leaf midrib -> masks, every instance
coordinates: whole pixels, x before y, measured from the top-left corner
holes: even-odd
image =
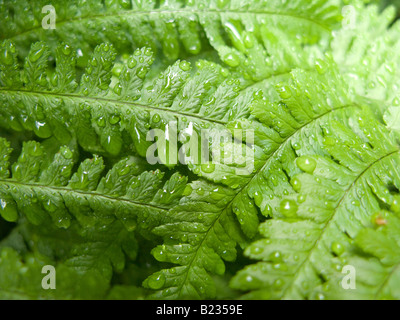
[[[36,183],[30,183],[22,182],[10,179],[0,179],[0,184],[9,185],[7,186],[13,185],[26,187],[31,188],[38,188],[42,190],[47,190],[47,194],[55,191],[64,194],[69,193],[73,193],[85,196],[86,197],[96,197],[115,202],[123,202],[128,203],[132,205],[142,207],[146,207],[154,210],[154,209],[167,212],[170,208],[159,206],[153,205],[148,203],[144,204],[133,200],[121,197],[114,197],[107,195],[102,194],[95,191],[86,191],[78,190],[66,187],[54,186],[43,185]]]
[[[191,113],[186,113],[175,110],[168,108],[162,108],[133,102],[113,99],[104,97],[94,97],[71,93],[58,93],[47,91],[31,91],[19,89],[12,89],[0,88],[0,92],[21,93],[19,94],[42,96],[49,96],[62,99],[67,98],[74,100],[91,101],[109,103],[117,105],[128,106],[132,107],[139,108],[161,112],[171,113],[171,114],[185,117],[194,118],[204,121],[221,125],[225,125],[228,123],[225,121],[212,119],[205,117],[201,117],[200,115]]]

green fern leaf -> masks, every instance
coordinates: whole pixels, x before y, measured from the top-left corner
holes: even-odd
[[[398,236],[400,224],[399,215],[399,196],[397,193],[390,208],[392,212],[383,210],[375,214],[371,219],[373,226],[361,230],[355,238],[356,250],[351,251],[345,258],[346,265],[352,268],[354,272],[352,281],[355,286],[351,287],[344,277],[344,273],[339,273],[333,274],[329,280],[323,287],[317,288],[319,295],[329,299],[375,300],[396,300],[400,298],[400,293],[398,287],[399,276],[400,254],[400,248]]]
[[[354,4],[349,11],[348,21],[341,30],[335,32],[331,45],[334,59],[337,63],[347,83],[361,96],[374,100],[382,101],[387,105],[400,103],[398,95],[399,77],[399,50],[400,42],[398,38],[400,23],[394,23],[395,19],[395,11],[393,7],[388,7],[381,13],[378,7],[373,5],[365,6],[360,2],[358,5]]]
[[[319,39],[329,37],[329,31],[337,26],[341,16],[341,1],[337,0],[323,1],[319,0],[307,1],[298,0],[289,2],[260,0],[254,1],[229,1],[205,0],[188,1],[184,0],[164,1],[109,1],[103,2],[96,0],[82,2],[73,0],[67,7],[63,1],[52,1],[57,16],[55,29],[44,29],[41,24],[46,15],[40,11],[47,3],[41,0],[31,1],[1,1],[0,6],[0,33],[4,39],[9,38],[16,42],[18,47],[27,51],[26,44],[41,40],[48,41],[60,41],[71,40],[73,46],[83,52],[89,52],[97,43],[112,42],[119,52],[129,52],[134,47],[150,46],[154,50],[161,47],[165,56],[171,60],[190,54],[197,54],[210,43],[228,65],[235,67],[245,60],[258,59],[265,49],[270,51],[271,55],[292,60],[298,60],[301,44],[315,44]],[[277,34],[293,46],[287,49],[283,46],[277,51]],[[256,72],[257,63],[251,67]],[[305,31],[299,34],[298,29]]]
[[[237,255],[236,246],[238,242],[243,243],[244,239],[239,226],[230,208],[230,200],[234,192],[226,188],[211,185],[203,181],[198,181],[191,185],[189,195],[182,199],[181,203],[166,214],[160,226],[156,227],[153,232],[163,237],[165,243],[153,249],[152,253],[158,261],[171,263],[178,266],[168,269],[164,269],[155,273],[145,280],[144,286],[157,291],[149,297],[157,299],[194,299],[215,298],[217,293],[216,286],[212,274],[221,275],[225,273],[225,261],[231,262],[235,260]]]
[[[153,143],[146,139],[151,128],[165,130],[171,122],[175,122],[180,133],[186,130],[196,130],[199,136],[202,128],[217,128],[222,131],[227,122],[247,115],[248,99],[239,98],[239,81],[227,80],[222,74],[222,68],[217,65],[203,61],[197,63],[198,71],[190,74],[190,64],[184,61],[178,61],[153,79],[149,76],[145,78],[154,59],[151,50],[145,48],[136,50],[126,63],[116,65],[114,71],[117,75],[112,77],[116,49],[106,43],[97,47],[78,85],[74,80],[74,56],[69,46],[62,44],[58,47],[56,57],[57,66],[49,82],[46,75],[53,72],[47,69],[48,48],[42,43],[35,43],[26,61],[26,68],[21,72],[15,68],[2,68],[1,77],[8,78],[26,78],[25,85],[18,83],[9,86],[6,82],[0,89],[0,100],[3,104],[1,125],[18,131],[27,130],[34,131],[39,138],[47,138],[53,135],[63,144],[67,144],[73,136],[85,150],[116,157],[122,152],[133,152],[129,149],[133,144],[139,155],[146,157],[148,149]],[[160,162],[173,165],[177,163],[177,158],[168,159],[160,146]],[[3,55],[11,55],[10,43],[6,40],[1,49]],[[30,61],[35,54],[34,62]]]
[[[54,155],[53,161],[47,165],[44,161],[46,154],[46,149],[37,142],[31,141],[24,143],[21,154],[18,159],[12,166],[11,178],[7,172],[8,166],[6,162],[2,170],[3,174],[0,182],[1,216],[8,221],[17,221],[20,213],[24,214],[30,222],[36,225],[40,224],[51,218],[55,225],[61,228],[69,228],[73,216],[84,225],[89,226],[97,224],[101,221],[112,221],[116,218],[126,225],[128,230],[136,229],[136,223],[140,221],[139,230],[147,230],[157,225],[169,208],[177,204],[184,190],[187,179],[176,173],[166,182],[163,178],[164,174],[159,171],[144,172],[144,162],[134,157],[124,158],[117,163],[103,176],[105,166],[102,158],[96,156],[92,159],[87,159],[81,163],[74,174],[73,169],[75,164],[73,152],[68,147],[61,147],[60,151]],[[163,186],[163,190],[144,188],[144,185],[136,182],[150,176],[153,184]],[[2,139],[1,148],[6,160],[11,151],[7,143]]]
[[[301,171],[294,164],[295,157],[311,152],[322,155],[327,154],[317,143],[322,140],[320,128],[336,121],[342,121],[361,107],[350,102],[351,93],[336,72],[334,66],[319,60],[318,65],[319,72],[293,71],[293,81],[287,86],[279,85],[278,90],[282,97],[282,102],[269,104],[257,93],[252,105],[252,112],[262,123],[245,120],[231,124],[232,129],[238,128],[255,131],[254,170],[247,175],[240,176],[236,174],[237,165],[216,164],[211,167],[192,165],[194,173],[219,183],[229,185],[234,188],[229,192],[220,186],[193,185],[193,191],[189,197],[188,204],[181,204],[172,210],[160,227],[155,228],[155,233],[163,236],[165,244],[154,249],[153,254],[157,260],[181,265],[172,269],[164,270],[151,276],[144,284],[150,288],[159,290],[154,297],[183,298],[206,298],[215,296],[215,287],[209,274],[222,274],[225,266],[220,258],[230,261],[236,257],[235,248],[237,243],[244,243],[246,238],[229,236],[229,232],[236,229],[235,234],[240,235],[240,228],[249,239],[256,235],[259,223],[259,207],[265,216],[283,217],[280,207],[283,200],[288,194],[293,193],[297,186],[291,186],[291,179]],[[322,89],[335,86],[337,94],[330,94]],[[225,231],[220,230],[219,221],[224,221]],[[231,219],[235,214],[239,224]],[[220,201],[218,206],[214,206],[214,201]],[[206,212],[210,221],[205,220]],[[325,65],[325,70],[321,70],[321,65]],[[229,238],[236,239],[230,243]],[[204,192],[206,201],[202,199]],[[199,245],[194,239],[198,238]],[[187,222],[194,222],[194,226]],[[247,149],[248,154],[253,154]]]
[[[400,151],[398,143],[394,136],[364,110],[343,121],[331,121],[324,126],[323,143],[328,155],[306,155],[297,159],[296,163],[305,173],[296,176],[290,181],[298,193],[285,199],[280,206],[282,218],[267,221],[260,226],[260,232],[265,237],[249,246],[246,251],[247,256],[263,261],[247,267],[236,275],[232,282],[233,287],[251,291],[246,298],[257,298],[320,299],[325,297],[320,287],[326,287],[332,278],[338,279],[337,275],[347,263],[347,257],[352,248],[352,244],[357,235],[372,224],[372,217],[382,209],[395,203],[397,197],[391,192],[393,185],[397,191],[400,184],[399,175]],[[373,269],[374,263],[362,269]],[[339,286],[337,280],[332,286]]]
[[[246,235],[252,237],[257,233],[258,223],[258,207],[264,216],[279,216],[279,208],[282,198],[294,191],[290,183],[291,178],[300,171],[294,164],[295,157],[310,153],[325,154],[321,147],[320,129],[322,125],[336,119],[344,119],[360,107],[352,102],[353,94],[338,74],[335,65],[328,61],[318,60],[316,67],[318,72],[296,70],[292,72],[292,80],[287,84],[277,84],[277,91],[281,97],[281,101],[272,103],[263,98],[261,94],[256,94],[251,106],[252,113],[258,121],[241,120],[228,124],[234,134],[235,129],[244,130],[242,137],[246,137],[248,130],[254,132],[254,150],[247,150],[246,153],[254,156],[254,169],[246,174],[237,175],[238,163],[225,164],[223,159],[220,164],[215,164],[215,170],[210,172],[199,166],[195,166],[194,172],[215,182],[225,184],[234,188],[237,192],[232,207],[240,222]],[[219,149],[231,150],[233,145],[229,143]],[[326,88],[335,88],[337,92],[333,93]]]

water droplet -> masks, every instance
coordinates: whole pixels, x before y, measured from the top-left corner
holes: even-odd
[[[196,191],[197,194],[201,196],[203,196],[205,193],[204,189],[200,188],[199,187]]]
[[[129,174],[130,172],[130,167],[131,166],[127,165],[125,166],[121,169],[120,169],[118,173],[120,175],[118,176],[123,176]]]
[[[301,183],[300,181],[297,177],[292,180],[292,185],[293,189],[297,192],[300,192],[301,188]]]
[[[102,135],[101,138],[101,143],[105,150],[112,155],[115,156],[119,154],[121,150],[122,146],[122,141],[121,137],[116,134],[111,134],[109,135]]]
[[[204,173],[211,173],[215,171],[215,164],[211,163],[207,164],[205,164],[201,165],[201,168]]]
[[[113,90],[117,95],[121,95],[122,89],[122,87],[120,83],[116,84]]]
[[[159,114],[154,114],[152,118],[153,123],[157,124],[158,123],[161,121],[161,118]]]
[[[3,199],[0,199],[0,214],[6,221],[11,222],[16,222],[18,219],[18,213],[16,205],[13,201],[7,201]]]
[[[13,57],[10,49],[9,48],[5,48],[0,57],[1,62],[5,65],[12,65],[13,63]]]
[[[128,64],[128,68],[132,69],[137,65],[137,61],[136,59],[132,57],[129,61]]]
[[[333,242],[331,246],[331,249],[333,253],[337,256],[339,256],[343,254],[345,250],[344,246],[341,244],[337,242]]]
[[[291,89],[287,86],[278,86],[277,89],[278,94],[279,94],[282,99],[288,99],[292,96]]]
[[[55,205],[51,199],[48,200],[43,203],[43,207],[49,212],[52,213],[56,211],[57,210],[57,206]]]
[[[181,61],[179,65],[180,69],[184,71],[189,71],[191,67],[191,64],[189,62],[185,61]]]
[[[223,59],[224,62],[229,66],[234,68],[239,66],[240,64],[240,58],[237,54],[233,53],[228,53]]]
[[[291,217],[295,217],[298,209],[298,206],[296,202],[292,200],[286,200],[288,199],[284,200],[280,203],[280,212],[285,216],[291,218]]]
[[[246,47],[246,48],[250,49],[250,48],[254,47],[254,42],[255,44],[254,38],[251,34],[247,33],[246,34],[244,38],[244,43]]]
[[[279,251],[275,251],[271,253],[269,257],[270,261],[275,262],[275,263],[282,262],[283,256],[282,258],[282,253]]]
[[[109,120],[109,121],[111,125],[115,125],[115,124],[119,123],[120,119],[120,117],[119,116],[114,114],[114,115],[111,116]]]
[[[129,0],[119,0],[119,2],[124,9],[129,9],[130,7],[131,1]]]
[[[96,122],[98,123],[96,124],[100,127],[104,127],[106,123],[105,120],[105,118],[103,117],[99,117]]]
[[[391,211],[395,213],[400,213],[400,195],[395,195],[397,196],[394,196],[393,202],[390,208]]]
[[[262,195],[257,192],[256,192],[254,196],[254,200],[257,206],[261,206],[263,199]]]
[[[250,254],[254,255],[258,255],[262,253],[263,253],[264,249],[264,248],[257,246],[251,246],[250,249]]]
[[[297,143],[294,143],[293,145],[293,149],[296,150],[296,151],[301,149],[301,144]]]
[[[150,288],[154,290],[158,290],[162,288],[164,286],[165,282],[165,277],[163,273],[158,273],[160,274],[154,274],[147,279],[147,283]]]
[[[67,147],[63,147],[62,149],[61,147],[61,153],[64,158],[70,160],[68,159],[72,159],[73,155],[72,151],[68,148]]]
[[[302,170],[307,173],[312,174],[316,168],[317,164],[315,160],[309,157],[301,157],[295,160],[298,167]]]
[[[35,121],[35,124],[34,131],[37,136],[45,139],[51,137],[52,133],[50,126],[48,123],[40,121]]]

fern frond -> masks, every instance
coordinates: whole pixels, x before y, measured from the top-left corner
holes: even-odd
[[[42,21],[45,16],[40,10],[47,4],[44,0],[23,1],[1,1],[0,6],[0,32],[2,39],[11,38],[21,50],[27,51],[26,44],[41,40],[54,42],[70,40],[72,46],[83,52],[90,52],[98,43],[107,42],[113,43],[119,52],[129,52],[134,48],[146,46],[156,49],[161,47],[165,56],[171,60],[190,54],[198,54],[202,49],[211,45],[228,65],[236,67],[242,62],[260,58],[263,50],[269,50],[273,57],[296,60],[302,44],[316,43],[320,38],[329,36],[329,32],[339,24],[342,2],[338,0],[323,1],[319,0],[308,1],[300,0],[287,2],[266,0],[246,1],[229,1],[205,0],[188,1],[184,0],[162,1],[103,1],[94,0],[82,2],[75,0],[66,5],[63,1],[52,1],[57,15],[56,29],[42,29]],[[291,47],[281,46],[278,52],[277,39],[278,35],[289,42]],[[250,67],[254,70],[261,64],[255,64]]]
[[[238,164],[224,164],[216,164],[213,172],[196,165],[194,172],[215,182],[225,184],[235,189],[237,193],[233,202],[233,208],[247,236],[252,237],[257,233],[258,223],[258,207],[265,217],[279,216],[279,206],[282,198],[294,191],[290,183],[292,177],[299,172],[294,163],[296,157],[310,153],[325,154],[320,145],[321,140],[320,136],[321,126],[337,119],[343,120],[361,107],[353,102],[353,95],[338,73],[334,64],[330,60],[323,61],[318,59],[315,71],[296,70],[291,73],[292,79],[288,84],[278,84],[276,88],[281,100],[271,103],[260,94],[256,94],[251,106],[251,112],[258,121],[241,120],[232,122],[229,126],[234,134],[234,129],[239,129],[245,132],[241,135],[245,137],[249,131],[254,133],[254,149],[246,152],[254,156],[254,170],[245,174],[237,175]],[[228,150],[233,149],[232,143],[228,143],[219,149]],[[336,88],[334,92],[327,88]]]
[[[241,229],[248,238],[253,238],[257,232],[259,221],[259,207],[265,216],[282,217],[279,207],[283,198],[294,191],[290,180],[301,171],[294,164],[295,157],[311,152],[322,155],[327,153],[317,144],[321,139],[321,127],[335,121],[345,121],[349,115],[361,107],[350,102],[351,93],[336,72],[334,66],[318,61],[318,72],[293,71],[293,81],[288,86],[278,85],[282,101],[278,103],[267,103],[260,94],[256,94],[252,106],[252,112],[261,122],[240,121],[232,124],[232,129],[239,128],[245,131],[253,129],[255,133],[255,149],[247,152],[256,157],[254,171],[242,176],[236,174],[237,165],[216,164],[212,166],[197,166],[192,164],[194,172],[211,180],[231,186],[233,190],[227,191],[219,185],[194,185],[190,200],[187,205],[182,203],[171,211],[161,226],[156,228],[155,232],[164,237],[164,245],[157,247],[153,253],[157,260],[177,264],[181,266],[155,273],[145,283],[148,287],[159,290],[155,297],[182,298],[204,298],[215,296],[215,286],[211,280],[210,273],[221,274],[225,269],[222,259],[230,261],[236,257],[235,248],[238,243],[243,243],[245,238],[230,235],[233,229],[238,236]],[[337,90],[334,94],[323,90],[332,86]],[[234,148],[228,143],[223,146],[223,152]],[[213,204],[216,200],[220,201],[217,207]],[[237,222],[231,218],[236,215]],[[237,239],[229,242],[228,238]],[[222,230],[220,223],[224,221]],[[322,71],[321,66],[326,66]],[[223,251],[229,256],[224,256]]]
[[[139,221],[138,230],[148,230],[157,225],[164,214],[173,206],[177,204],[185,188],[188,179],[176,173],[168,180],[163,179],[164,174],[158,170],[150,172],[144,170],[143,160],[133,157],[124,158],[118,162],[104,175],[105,166],[102,158],[97,156],[92,159],[87,159],[80,164],[77,170],[73,173],[75,164],[73,152],[67,147],[61,147],[50,163],[45,163],[45,158],[49,156],[45,148],[35,141],[30,141],[23,144],[21,153],[17,161],[12,165],[11,174],[7,173],[9,167],[6,162],[0,182],[1,216],[8,221],[17,221],[20,214],[24,214],[31,224],[38,225],[50,219],[60,228],[69,228],[73,216],[84,226],[93,226],[101,221],[105,223],[118,219],[126,226],[128,230],[133,230]],[[8,157],[11,150],[4,140],[0,139],[1,153]]]
[[[348,22],[341,30],[335,31],[331,45],[334,59],[337,63],[347,83],[361,96],[374,100],[378,100],[383,102],[387,105],[393,104],[400,105],[400,98],[398,94],[399,80],[399,59],[400,43],[398,36],[400,29],[400,23],[395,21],[396,13],[394,7],[388,7],[381,13],[378,6],[373,5],[367,6],[363,4],[354,5],[349,13]]]
[[[219,186],[214,186],[204,181],[199,181],[191,184],[190,193],[187,197],[183,198],[180,204],[168,212],[160,225],[154,229],[154,233],[163,237],[165,243],[153,249],[152,253],[158,261],[171,263],[178,266],[168,269],[164,269],[155,273],[145,280],[144,286],[157,291],[149,297],[157,299],[194,299],[215,298],[217,290],[212,274],[221,275],[225,273],[225,261],[231,262],[235,261],[237,253],[236,248],[238,242],[243,243],[244,239],[239,226],[231,210],[231,200],[234,194],[232,190]]]
[[[333,274],[330,280],[321,287],[317,289],[319,296],[328,299],[374,300],[398,300],[400,297],[400,293],[398,285],[400,275],[399,271],[400,261],[400,246],[398,235],[400,230],[399,209],[399,196],[398,193],[391,207],[392,212],[383,210],[372,217],[373,227],[368,228],[361,230],[355,239],[356,250],[346,256],[344,262],[347,266],[351,266],[354,270],[353,279],[355,287],[346,290],[342,283],[349,285],[349,281],[344,278],[346,274],[340,273]]]
[[[354,240],[363,229],[372,226],[372,216],[396,202],[400,183],[400,148],[397,140],[392,133],[364,110],[349,118],[324,124],[323,145],[328,155],[324,156],[310,153],[301,157],[296,160],[297,166],[305,172],[294,177],[290,182],[298,193],[283,200],[280,205],[281,218],[267,221],[260,226],[260,232],[264,237],[247,248],[246,253],[249,257],[263,261],[247,267],[236,275],[232,282],[234,288],[251,291],[246,297],[251,298],[259,297],[276,299],[280,298],[293,299],[317,299],[324,298],[323,292],[318,289],[338,274],[347,263],[347,257],[351,251]],[[374,269],[373,263],[361,269]]]
[[[97,47],[78,84],[75,80],[75,58],[70,46],[63,44],[58,47],[56,57],[56,68],[54,72],[47,68],[49,50],[43,42],[35,43],[26,60],[24,70],[17,70],[17,57],[12,43],[5,41],[0,49],[2,55],[10,57],[10,68],[5,63],[0,74],[0,79],[19,79],[23,81],[10,83],[2,81],[0,89],[0,100],[2,104],[0,125],[8,129],[34,131],[39,138],[47,138],[53,135],[63,144],[67,144],[73,136],[84,149],[92,152],[115,156],[120,154],[122,148],[134,144],[139,155],[144,156],[152,143],[145,140],[150,129],[165,129],[170,122],[176,122],[180,132],[186,129],[199,131],[203,128],[215,127],[223,130],[227,122],[247,115],[247,106],[249,99],[238,98],[239,82],[231,79],[226,79],[222,74],[222,68],[217,65],[203,61],[197,62],[197,72],[190,72],[190,64],[184,61],[178,61],[153,79],[147,75],[154,60],[151,49],[137,49],[125,64],[119,64],[114,78],[112,73],[115,57],[115,50],[111,45],[103,44]],[[178,159],[171,159],[169,163],[173,163]]]

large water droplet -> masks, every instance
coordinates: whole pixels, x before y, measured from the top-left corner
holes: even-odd
[[[18,213],[16,205],[13,201],[7,201],[3,199],[0,199],[0,213],[1,215],[6,221],[11,222],[16,222],[18,219]]]
[[[284,216],[289,217],[295,217],[298,209],[298,206],[296,202],[292,200],[288,200],[286,199],[280,203],[280,211]]]
[[[147,281],[148,286],[152,289],[154,290],[158,290],[162,288],[164,285],[166,280],[164,274],[160,273],[159,274],[155,274],[149,277]]]
[[[0,61],[5,65],[12,65],[13,63],[13,57],[10,49],[9,48],[5,48],[5,50],[1,53],[0,57]]]
[[[344,246],[341,244],[337,242],[333,242],[331,246],[331,249],[333,253],[337,256],[339,256],[343,254],[345,250]]]
[[[239,66],[240,64],[240,59],[238,55],[234,53],[229,53],[231,54],[227,54],[223,59],[224,62],[229,66],[234,68]]]
[[[215,164],[209,163],[210,164],[205,164],[201,165],[201,168],[204,173],[211,173],[215,171]]]
[[[307,173],[312,174],[316,168],[317,164],[317,163],[313,158],[307,157],[301,157],[296,160],[296,162],[297,166],[302,170]]]
[[[393,202],[390,208],[394,213],[400,213],[400,195],[395,195],[397,196],[394,196]]]

